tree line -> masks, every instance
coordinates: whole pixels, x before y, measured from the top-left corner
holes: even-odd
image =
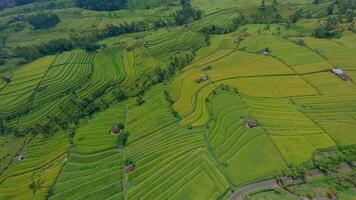
[[[75,0],[75,5],[81,8],[93,10],[102,11],[108,11],[119,10],[125,7],[127,3],[127,0]]]

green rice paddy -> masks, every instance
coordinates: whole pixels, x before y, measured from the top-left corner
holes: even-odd
[[[11,135],[0,135],[0,200],[15,199],[48,199],[52,200],[73,199],[111,200],[144,199],[199,200],[230,199],[233,192],[246,185],[271,178],[292,166],[308,163],[316,152],[356,145],[356,34],[345,30],[340,38],[318,39],[310,36],[316,19],[303,19],[287,28],[285,23],[274,24],[267,29],[265,24],[246,24],[229,33],[206,35],[203,30],[212,26],[228,30],[234,26],[234,20],[243,9],[247,15],[255,12],[261,1],[253,0],[191,0],[192,7],[202,9],[203,18],[181,27],[167,26],[100,40],[101,47],[95,51],[74,50],[43,57],[5,72],[0,72],[0,77],[10,77],[0,79],[0,126],[29,133],[22,137]],[[29,45],[36,45],[59,37],[65,38],[91,30],[103,30],[108,23],[119,24],[143,21],[152,23],[159,19],[172,20],[173,13],[179,8],[178,4],[167,1],[146,0],[142,3],[136,0],[129,0],[129,9],[110,12],[90,11],[76,8],[58,9],[52,11],[61,17],[61,22],[51,29],[34,31],[27,28],[7,37],[7,45],[12,48]],[[278,6],[281,15],[288,15],[297,8],[305,7],[317,13],[320,9],[307,0],[283,0]],[[250,195],[249,199],[295,199],[282,192],[267,190]],[[56,120],[80,116],[91,105],[98,109],[73,123],[61,124]],[[193,58],[189,64],[170,71],[178,56],[188,59]],[[334,67],[342,68],[349,77],[349,81],[343,81],[330,71]],[[39,134],[49,124],[56,124],[56,128],[49,134]],[[117,134],[112,133],[112,127],[116,124],[124,124],[124,130]],[[258,127],[247,127],[246,119],[255,119]],[[121,137],[125,132],[128,136],[124,146],[119,145]],[[12,16],[13,8],[4,11],[3,15]],[[306,42],[302,45],[295,42],[301,38]],[[132,171],[125,170],[131,164],[135,167]],[[19,155],[23,156],[22,160],[12,160]],[[339,194],[349,198],[348,191]],[[168,5],[159,6],[163,1]],[[271,6],[272,0],[265,3]]]

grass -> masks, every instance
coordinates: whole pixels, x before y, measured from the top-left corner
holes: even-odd
[[[250,194],[248,197],[249,200],[268,200],[279,199],[292,200],[296,200],[296,198],[288,194],[288,193],[275,190],[269,190],[265,191],[262,191],[254,194]]]

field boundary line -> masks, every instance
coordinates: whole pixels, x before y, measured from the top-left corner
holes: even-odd
[[[274,147],[275,149],[279,154],[281,158],[285,163],[284,163],[286,167],[288,164],[288,163],[286,159],[283,155],[282,153],[274,142],[271,138],[269,134],[266,129],[262,126],[260,126],[264,132],[264,135],[265,133],[268,139],[269,139],[271,143]],[[248,109],[250,115],[253,116],[254,116],[253,114],[253,110],[252,112],[251,109],[250,110],[246,103],[243,96],[241,96],[241,99],[243,103]]]
[[[203,135],[204,139],[204,143],[205,143],[208,154],[214,162],[214,163],[219,171],[223,176],[226,181],[227,181],[230,186],[231,187],[235,186],[234,185],[232,181],[227,175],[222,167],[222,164],[215,154],[214,150],[215,150],[212,146],[209,140],[208,135],[208,129],[205,128]]]

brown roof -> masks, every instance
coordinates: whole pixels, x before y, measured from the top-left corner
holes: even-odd
[[[120,131],[120,127],[119,129],[118,125],[115,124],[115,126],[114,124],[111,130],[112,133],[119,133]]]
[[[135,170],[135,164],[131,163],[132,164],[126,165],[124,169],[125,169],[125,173],[129,173]]]
[[[254,119],[248,119],[246,120],[245,121],[245,126],[248,128],[252,128],[258,126],[258,124],[256,120]]]
[[[339,74],[340,79],[344,81],[346,81],[350,78],[345,74],[341,74],[340,76]]]

